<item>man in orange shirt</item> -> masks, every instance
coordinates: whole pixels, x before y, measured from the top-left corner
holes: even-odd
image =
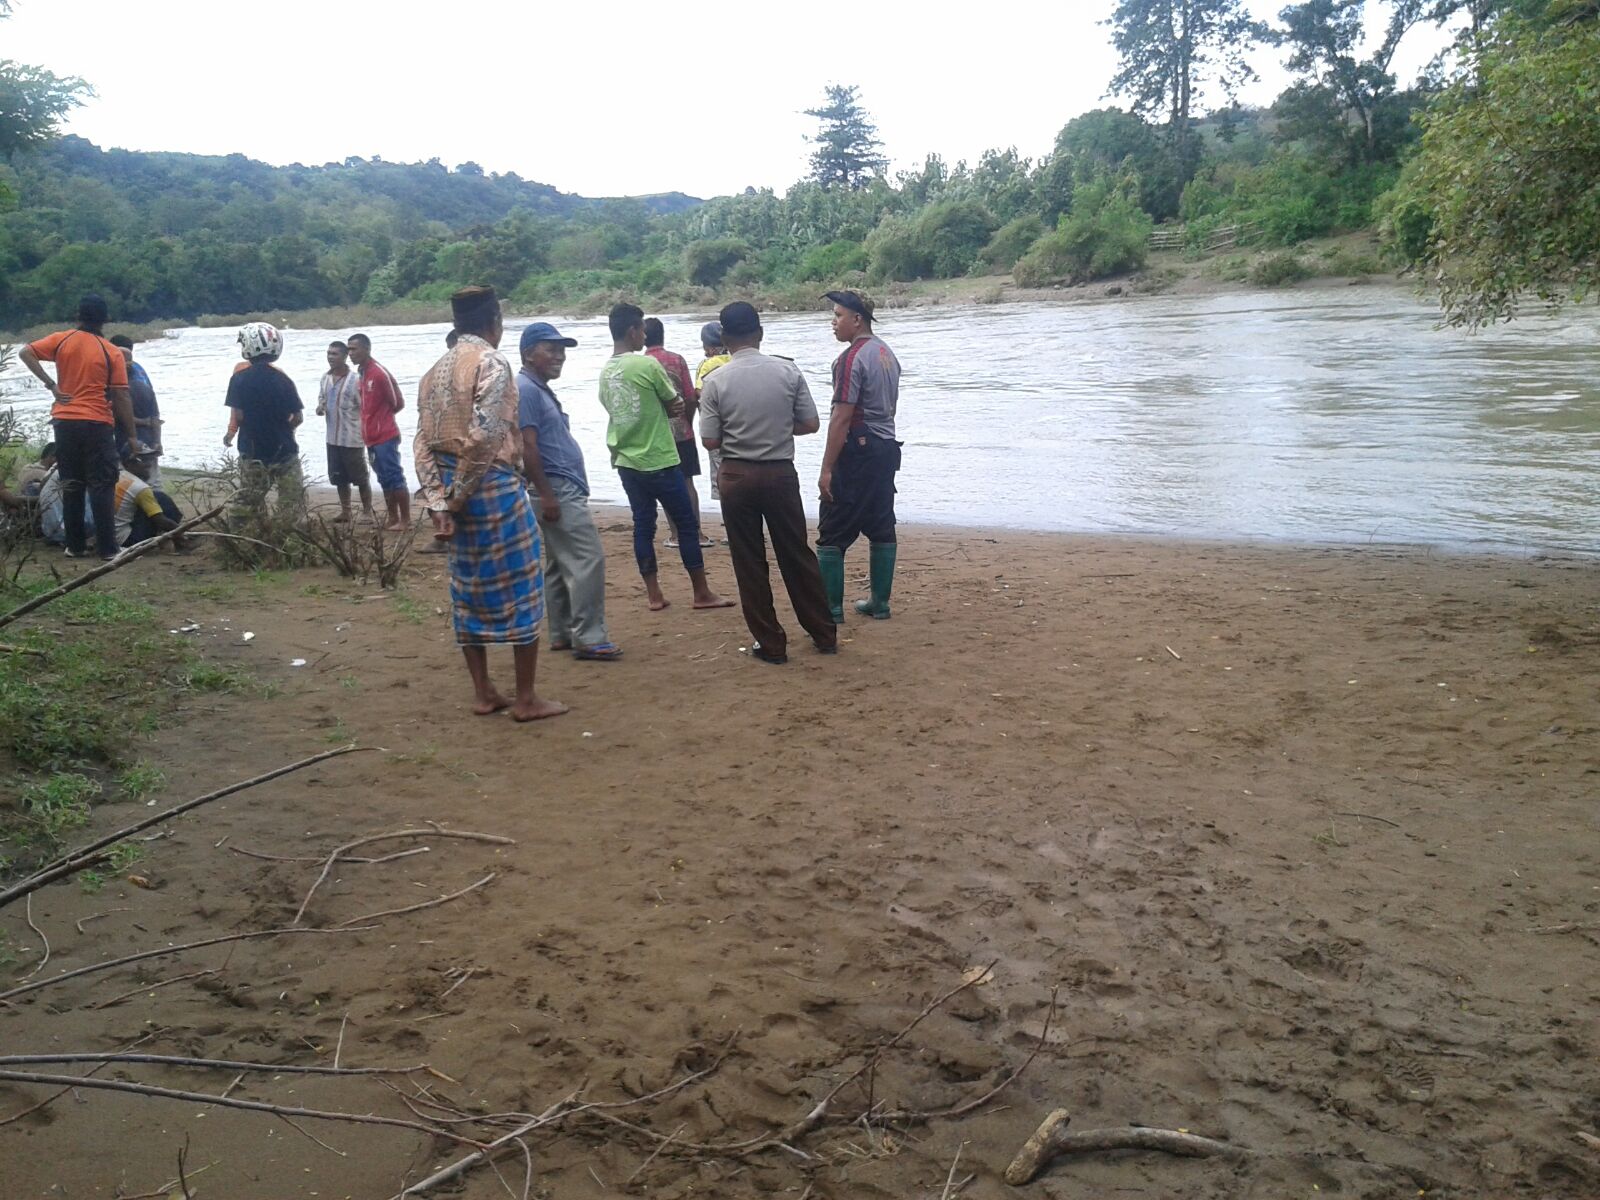
[[[105,300],[89,295],[79,302],[77,329],[51,334],[22,348],[18,358],[55,397],[51,412],[58,455],[67,556],[80,557],[87,552],[84,503],[85,490],[93,514],[99,558],[110,559],[118,553],[114,519],[114,493],[121,469],[115,433],[119,425],[134,454],[144,450],[136,435],[124,355],[101,335],[109,314]],[[40,362],[55,362],[58,378],[50,379]]]

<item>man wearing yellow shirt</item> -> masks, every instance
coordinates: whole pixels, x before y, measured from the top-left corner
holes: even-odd
[[[704,324],[701,334],[704,357],[697,370],[695,382],[697,390],[703,389],[706,377],[730,360],[731,356],[723,344],[723,331],[719,320]],[[712,499],[720,498],[719,478],[721,450],[710,449],[708,453]]]

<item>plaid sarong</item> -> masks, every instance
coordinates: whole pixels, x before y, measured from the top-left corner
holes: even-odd
[[[459,645],[536,644],[543,617],[543,585],[539,531],[523,478],[501,465],[492,463],[463,510],[454,514],[455,532],[449,543],[450,588],[456,641]],[[439,454],[437,458],[443,483],[448,489],[455,475],[456,461],[453,455]]]

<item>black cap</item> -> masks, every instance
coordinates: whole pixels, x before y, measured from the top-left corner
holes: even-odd
[[[858,314],[870,322],[874,320],[875,303],[863,293],[853,288],[826,292],[823,298]]]
[[[724,337],[744,337],[753,335],[762,329],[759,313],[749,302],[737,301],[724,307],[719,315],[719,319]]]

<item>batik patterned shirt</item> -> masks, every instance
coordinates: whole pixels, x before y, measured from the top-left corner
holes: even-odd
[[[479,336],[464,333],[421,379],[418,403],[418,426],[413,453],[425,507],[431,511],[458,511],[478,487],[491,463],[497,463],[520,475],[522,464],[517,416],[519,396],[508,360]],[[454,456],[457,462],[452,484],[447,490],[442,481],[437,457],[440,453]]]

